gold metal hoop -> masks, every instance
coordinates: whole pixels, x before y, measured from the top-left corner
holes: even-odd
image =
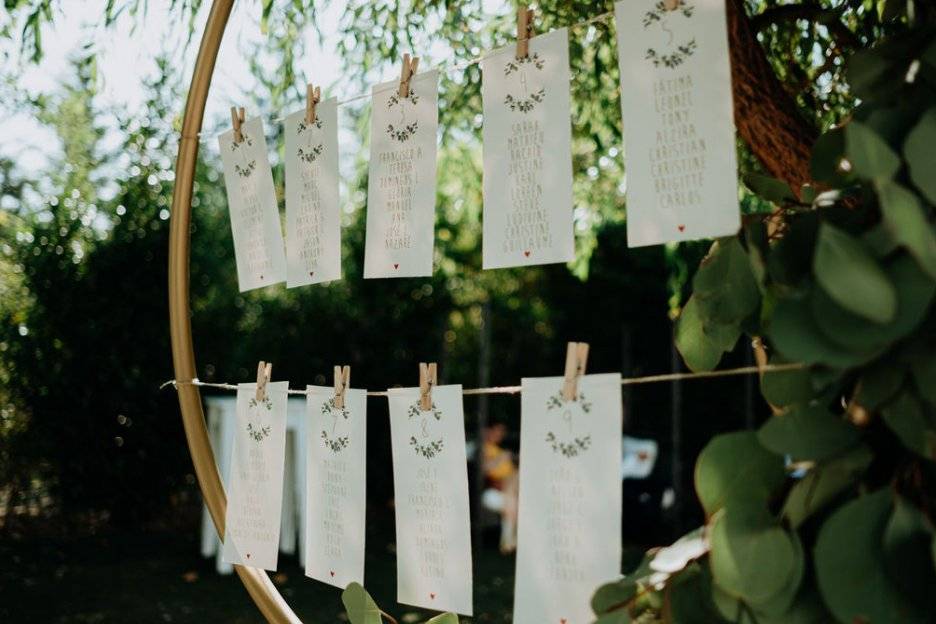
[[[214,0],[201,41],[186,104],[176,164],[170,226],[168,291],[171,344],[175,379],[195,379],[196,371],[190,318],[189,273],[191,205],[195,169],[205,106],[219,48],[234,0]],[[194,384],[177,384],[177,390],[186,438],[200,488],[219,536],[224,534],[226,496],[207,432],[199,389]],[[253,600],[267,621],[276,624],[302,624],[279,593],[265,571],[236,565],[235,570]]]

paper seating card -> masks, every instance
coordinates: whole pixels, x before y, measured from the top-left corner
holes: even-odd
[[[432,388],[433,409],[425,413],[419,409],[419,388],[395,388],[389,390],[389,400],[395,501],[398,602],[430,609],[472,615],[472,564],[466,452],[461,385],[449,385]]]
[[[570,94],[570,75],[568,53],[568,30],[561,29],[529,40],[529,56],[518,60],[514,44],[482,60],[483,133],[483,269],[565,262],[574,259]]]
[[[219,142],[232,229],[239,288],[241,292],[286,281],[286,263],[281,225],[273,181],[261,119],[253,118],[242,123],[243,142],[234,143],[234,130],[219,135]]]
[[[619,374],[586,375],[578,381],[578,395],[576,401],[565,401],[562,394],[563,377],[522,379],[518,536],[513,624],[586,624],[594,620],[590,605],[591,596],[598,586],[619,577],[621,561],[621,519],[622,507],[620,469],[622,446],[621,378]]]
[[[238,384],[236,403],[236,413],[231,470],[227,485],[227,503],[222,557],[225,562],[275,571],[277,565],[281,520],[285,453],[287,396],[288,382],[274,382],[267,385],[265,400],[258,402],[255,398],[256,383]]]
[[[411,79],[409,97],[401,98],[398,91],[399,80],[376,85],[373,89],[364,278],[432,276],[435,208],[438,111],[437,106],[438,72],[433,70],[417,74]]]
[[[334,388],[307,386],[307,464],[306,468],[307,506],[305,533],[305,570],[307,576],[341,588],[352,582],[363,584],[365,544],[366,474],[366,390],[346,389],[344,408],[335,407]]]
[[[740,228],[731,81],[725,8],[725,0],[684,0],[675,11],[666,11],[659,0],[624,0],[615,4],[626,166],[627,235],[629,247],[731,235]]]
[[[316,105],[316,119],[312,124],[305,121],[305,109],[292,114],[285,119],[285,168],[287,288],[325,282],[341,278],[341,246],[337,122],[337,99],[331,98]]]

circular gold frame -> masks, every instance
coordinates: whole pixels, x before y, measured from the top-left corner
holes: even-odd
[[[176,164],[170,227],[168,291],[171,343],[175,380],[185,381],[197,378],[190,318],[189,276],[191,204],[194,175],[205,106],[219,48],[234,0],[213,0],[208,19],[201,41],[186,104]],[[226,496],[207,432],[199,389],[194,384],[178,383],[177,390],[185,433],[199,485],[219,536],[224,534]],[[300,620],[287,604],[264,571],[237,565],[235,569],[248,592],[265,618],[274,624],[302,624]]]

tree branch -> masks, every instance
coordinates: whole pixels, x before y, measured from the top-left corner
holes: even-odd
[[[743,0],[727,0],[729,38],[736,128],[739,134],[770,175],[787,182],[797,194],[802,185],[811,182],[810,161],[812,146],[818,135],[817,129],[801,115],[795,101],[776,76],[745,12]]]

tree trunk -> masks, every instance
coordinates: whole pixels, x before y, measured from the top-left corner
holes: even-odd
[[[811,182],[809,162],[812,146],[818,135],[816,128],[800,115],[796,103],[777,78],[756,35],[745,12],[743,0],[726,0],[734,101],[735,122],[738,133],[770,175],[788,183],[797,195],[802,184]]]

